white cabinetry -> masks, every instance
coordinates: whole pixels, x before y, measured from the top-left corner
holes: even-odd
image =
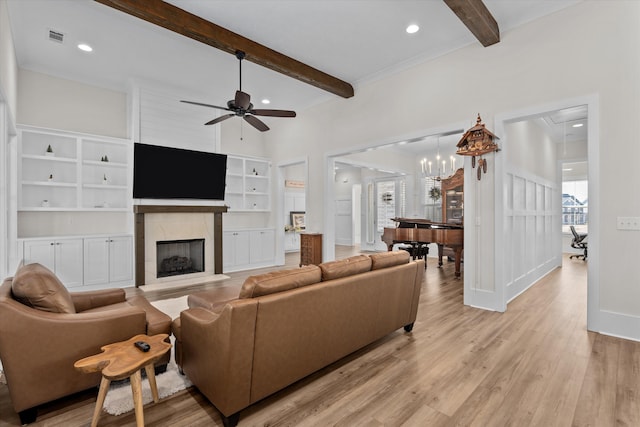
[[[69,238],[67,239],[52,239],[34,240],[24,241],[24,248],[23,259],[25,264],[34,263],[40,263],[55,273],[62,283],[68,287],[74,287],[83,285],[83,267],[82,263],[83,247],[83,240],[80,238]]]
[[[284,222],[288,227],[292,227],[291,218],[291,212],[305,212],[306,207],[305,193],[303,192],[284,192],[284,201],[285,205],[284,214],[285,215]],[[285,231],[284,248],[286,252],[300,251],[300,238],[299,234],[301,230],[294,230]]]
[[[299,232],[295,231],[286,231],[285,234],[284,244],[284,248],[286,252],[294,252],[300,250],[300,236]]]
[[[84,269],[85,273],[84,284],[88,286],[95,285],[100,285],[109,283],[114,285],[121,282],[129,285],[133,278],[133,265],[132,240],[131,236],[108,236],[102,237],[84,238]]]
[[[21,126],[19,130],[20,163],[19,170],[19,211],[48,211],[101,210],[124,211],[130,207],[131,199],[130,167],[131,143],[126,140]]]
[[[236,266],[249,265],[249,253],[250,231],[225,231],[223,234],[223,267],[225,271],[232,269]]]
[[[275,232],[273,228],[268,229],[254,229],[228,230],[223,233],[223,267],[225,272],[238,271],[275,265]]]
[[[275,241],[275,233],[273,229],[266,229],[264,230],[257,230],[251,233],[250,239],[249,254],[250,262],[254,264],[273,263],[275,251],[274,247]]]
[[[115,236],[77,236],[66,238],[35,238],[21,239],[19,243],[24,263],[39,263],[52,270],[65,286],[69,288],[85,287],[102,288],[120,286],[131,286],[133,281],[133,240],[131,235],[119,235]]]
[[[227,157],[227,167],[225,200],[230,212],[239,211],[269,211],[271,207],[270,192],[270,184],[271,166],[270,161],[263,159],[239,157],[231,155]]]

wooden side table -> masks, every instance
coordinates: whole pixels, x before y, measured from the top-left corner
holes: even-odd
[[[148,378],[154,401],[157,403],[159,399],[155,377],[154,364],[159,359],[171,348],[171,344],[165,341],[167,334],[160,334],[149,337],[149,335],[137,335],[126,341],[111,344],[101,347],[102,353],[84,358],[74,363],[75,368],[85,373],[102,372],[102,378],[92,420],[91,427],[96,427],[99,419],[107,392],[111,381],[130,378],[134,403],[137,427],[144,427],[141,381],[141,368],[144,367]],[[137,341],[144,341],[150,345],[149,351],[143,352],[133,344]]]
[[[300,262],[299,266],[312,264],[317,265],[322,263],[322,233],[300,233]]]

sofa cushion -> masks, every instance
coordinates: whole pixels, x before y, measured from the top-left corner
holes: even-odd
[[[225,286],[191,294],[188,297],[188,307],[191,308],[201,307],[216,312],[220,312],[224,307],[228,303],[239,298],[241,287],[236,285],[237,286]]]
[[[282,270],[248,277],[243,284],[239,294],[240,299],[257,297],[284,291],[301,287],[320,282],[321,280],[321,272],[319,267],[314,265],[309,265],[301,268]]]
[[[13,279],[12,286],[12,293],[15,299],[26,305],[40,310],[57,313],[76,313],[75,308],[71,297],[67,289],[55,275],[55,274],[41,264],[35,263],[25,265],[19,268]]]
[[[336,279],[361,273],[366,272],[371,270],[371,260],[369,256],[365,255],[357,255],[348,258],[322,263],[319,266],[322,272],[322,280],[324,281]]]
[[[371,261],[372,263],[371,270],[375,270],[380,269],[387,268],[392,266],[405,264],[410,261],[410,255],[407,251],[403,250],[383,252],[370,255]]]

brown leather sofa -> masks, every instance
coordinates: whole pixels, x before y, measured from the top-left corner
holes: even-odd
[[[171,323],[170,317],[156,309],[143,297],[126,298],[124,289],[113,289],[70,293],[51,271],[39,264],[29,264],[20,267],[14,276],[6,279],[0,288],[0,356],[13,406],[18,413],[23,424],[35,421],[38,405],[96,386],[100,384],[100,374],[85,374],[74,369],[74,362],[85,357],[99,353],[101,346],[128,339],[137,334],[149,334],[170,333]],[[168,355],[155,366],[165,369],[171,355]]]
[[[192,382],[222,413],[225,426],[235,426],[239,419],[239,411],[287,386],[402,327],[409,333],[416,318],[421,285],[424,275],[424,260],[411,261],[406,250],[354,257],[290,270],[285,270],[249,277],[240,289],[225,288],[189,295],[189,306],[173,324],[173,332],[176,337],[176,361]]]

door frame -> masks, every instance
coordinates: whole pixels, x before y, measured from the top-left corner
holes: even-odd
[[[276,171],[275,205],[275,225],[276,229],[275,238],[276,243],[275,254],[275,265],[285,265],[285,247],[284,242],[285,236],[284,205],[285,179],[284,168],[303,164],[304,168],[305,190],[305,200],[308,200],[309,164],[309,157],[300,157],[302,158],[291,159],[277,164]]]
[[[599,134],[600,130],[599,117],[599,96],[595,94],[554,101],[547,104],[537,105],[498,114],[494,117],[494,127],[498,136],[504,135],[505,124],[518,119],[524,119],[542,115],[548,112],[560,110],[579,105],[586,105],[588,118],[587,143],[588,176],[589,186],[588,192],[589,204],[589,249],[590,255],[587,270],[587,288],[588,292],[587,303],[587,329],[594,331],[599,331],[601,326],[599,286],[600,260],[599,254],[600,234],[599,226],[600,222],[600,168],[597,160],[599,156]],[[502,240],[501,224],[504,219],[504,203],[503,190],[505,183],[505,155],[497,155],[496,160],[495,201],[495,237],[494,271],[496,287],[498,291],[491,302],[494,308],[499,311],[506,311],[505,291],[505,280],[501,263],[505,249]],[[466,275],[465,277],[465,296],[466,292]]]

